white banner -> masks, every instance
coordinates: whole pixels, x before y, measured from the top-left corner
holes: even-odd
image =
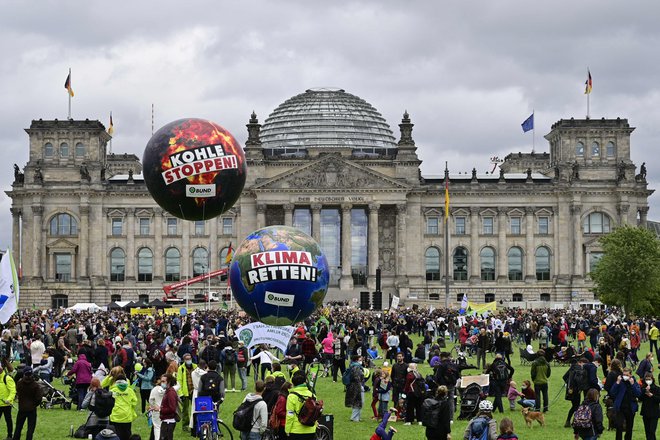
[[[294,333],[295,328],[291,326],[271,326],[258,322],[254,322],[241,327],[236,330],[236,334],[238,335],[238,339],[244,342],[246,347],[250,348],[253,346],[263,344],[274,346],[285,352],[289,342]]]
[[[3,255],[0,264],[0,323],[4,324],[9,321],[11,317],[18,309],[19,293],[19,286],[14,262],[9,248]]]
[[[394,296],[393,295],[390,309],[395,310],[397,309],[399,305],[400,299],[398,296]]]

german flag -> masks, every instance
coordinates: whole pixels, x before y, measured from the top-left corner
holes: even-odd
[[[232,260],[233,256],[233,250],[231,242],[230,242],[224,264],[230,264]]]
[[[449,213],[449,208],[450,200],[448,187],[449,179],[450,178],[446,177],[445,182],[445,199],[444,204],[445,202],[445,209],[444,207],[445,213],[445,222],[448,221]]]
[[[114,133],[114,127],[113,122],[112,113],[111,111],[110,116],[109,125],[107,131],[107,132],[111,137]]]
[[[64,87],[68,92],[71,98],[72,97],[74,96],[74,92],[72,88],[71,81],[71,69],[69,69],[69,73],[67,77],[65,82]]]
[[[588,71],[588,77],[586,81],[585,82],[585,90],[584,94],[590,94],[592,90],[593,83],[592,82],[592,77],[589,70]]]

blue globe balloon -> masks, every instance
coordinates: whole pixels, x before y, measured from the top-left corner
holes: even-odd
[[[230,265],[230,283],[235,300],[249,316],[266,324],[278,326],[290,325],[306,318],[321,306],[327,291],[329,279],[329,270],[327,261],[318,244],[312,237],[297,229],[285,226],[270,226],[249,234],[236,250]]]

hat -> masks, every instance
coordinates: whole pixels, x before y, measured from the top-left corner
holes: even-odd
[[[101,438],[105,438],[112,439],[117,437],[115,433],[111,429],[107,429],[107,428],[100,431],[99,436]]]
[[[23,370],[23,374],[24,376],[28,376],[33,374],[33,371],[31,367],[25,367]]]
[[[390,364],[386,361],[384,362],[383,363],[383,367],[388,367],[389,365]]]

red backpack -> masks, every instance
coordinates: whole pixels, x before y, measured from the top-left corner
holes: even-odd
[[[323,411],[323,400],[316,400],[315,396],[306,397],[295,392],[291,392],[300,399],[303,404],[300,410],[297,414],[298,420],[303,426],[315,426],[316,422],[321,418]]]

